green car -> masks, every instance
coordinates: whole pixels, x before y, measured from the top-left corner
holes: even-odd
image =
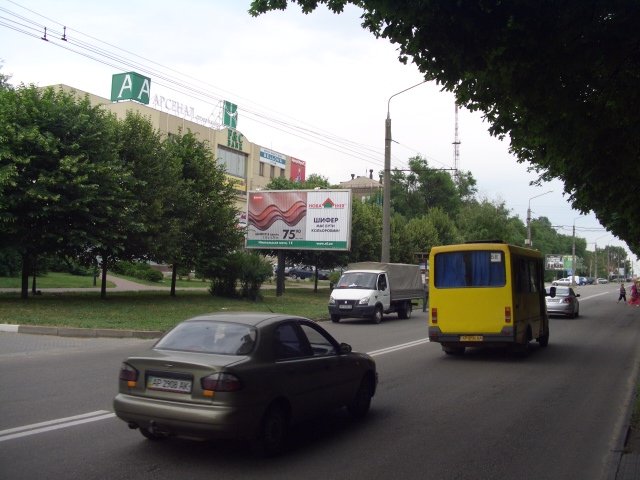
[[[191,438],[238,438],[251,440],[267,455],[279,454],[285,446],[288,429],[291,424],[329,410],[345,406],[354,418],[362,418],[367,414],[377,386],[377,372],[374,360],[366,354],[352,352],[348,344],[338,342],[316,323],[306,318],[260,313],[229,313],[204,315],[181,322],[148,350],[125,360],[119,374],[119,392],[114,401],[114,412],[133,429],[138,429],[148,439],[157,440],[172,436]]]

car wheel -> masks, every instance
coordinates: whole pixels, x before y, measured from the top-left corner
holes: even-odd
[[[141,434],[146,438],[149,440],[153,441],[157,441],[162,440],[167,438],[167,435],[163,433],[152,432],[152,431],[144,427],[140,427],[139,429]]]
[[[341,318],[339,315],[335,314],[331,314],[331,319],[333,323],[339,323]]]
[[[347,407],[347,409],[352,418],[357,419],[363,419],[369,411],[372,397],[374,392],[372,383],[370,378],[365,377],[361,382],[359,387],[352,401]]]
[[[579,307],[578,307],[575,313],[575,318],[579,317]]]
[[[373,317],[372,318],[373,322],[377,324],[381,323],[383,319],[383,311],[381,306],[376,306]]]
[[[268,409],[263,418],[261,426],[258,444],[261,453],[267,456],[275,456],[282,452],[284,448],[288,431],[288,421],[285,409],[281,406],[277,405],[273,405]]]

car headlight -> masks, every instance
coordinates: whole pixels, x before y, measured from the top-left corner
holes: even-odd
[[[361,298],[358,303],[360,304],[358,305],[368,305],[369,303],[369,297],[367,296],[368,297]]]
[[[330,296],[329,301],[329,305],[335,305],[335,300],[333,296]]]

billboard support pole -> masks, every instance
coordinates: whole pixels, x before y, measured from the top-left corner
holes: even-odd
[[[285,265],[285,250],[278,250],[277,256],[278,260],[276,276],[276,296],[279,297],[284,294],[285,286],[285,277],[284,273]]]

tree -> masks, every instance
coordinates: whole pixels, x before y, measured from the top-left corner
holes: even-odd
[[[77,99],[71,94],[49,88],[43,90],[33,86],[25,86],[15,89],[0,89],[0,171],[8,172],[9,181],[0,192],[0,247],[11,247],[20,254],[22,261],[22,298],[28,298],[28,276],[37,257],[53,253],[74,255],[87,254],[90,246],[103,245],[117,238],[126,238],[114,218],[127,216],[130,198],[128,194],[126,169],[116,158],[115,119],[98,107],[92,107],[87,99]]]
[[[456,225],[464,241],[485,240],[490,240],[494,239],[517,245],[522,245],[526,236],[526,227],[518,217],[512,215],[503,202],[493,203],[486,199],[480,202],[467,202],[461,209],[456,218]]]
[[[133,178],[132,193],[137,202],[129,207],[136,209],[134,215],[137,220],[137,228],[128,233],[125,256],[130,259],[145,259],[162,257],[160,251],[164,245],[161,240],[166,227],[165,221],[168,221],[166,213],[175,199],[181,173],[179,161],[168,154],[164,148],[161,133],[154,129],[150,121],[138,113],[128,111],[124,119],[118,121],[118,131],[119,143],[118,156],[131,172]]]
[[[362,27],[398,46],[400,62],[412,60],[428,80],[434,80],[456,96],[458,105],[484,113],[493,135],[510,139],[510,148],[520,162],[529,162],[540,175],[540,180],[560,178],[574,208],[584,213],[592,210],[606,228],[625,241],[634,253],[640,254],[640,224],[638,220],[635,184],[640,172],[640,126],[636,120],[640,102],[640,56],[638,52],[640,6],[634,1],[585,3],[581,0],[557,2],[482,0],[463,2],[432,0],[399,3],[394,0],[291,0],[301,6],[304,13],[312,12],[320,2],[338,14],[348,3],[363,8]],[[287,0],[254,0],[249,11],[253,15],[287,7]]]
[[[163,238],[162,258],[172,264],[172,278],[171,295],[175,296],[175,284],[178,266],[188,269],[211,270],[216,263],[224,260],[225,256],[239,247],[243,239],[243,231],[238,228],[233,185],[227,181],[224,167],[216,162],[207,144],[196,139],[194,133],[189,132],[179,135],[173,135],[165,140],[166,154],[175,161],[180,170],[178,188],[173,191],[175,196],[167,202],[165,217],[166,232]]]
[[[470,172],[460,172],[457,178],[453,178],[448,171],[430,168],[427,161],[419,155],[409,159],[409,173],[397,170],[392,171],[391,186],[392,210],[410,218],[422,215],[432,208],[437,207],[454,214],[459,210],[464,201],[469,201],[476,192],[475,181]]]

